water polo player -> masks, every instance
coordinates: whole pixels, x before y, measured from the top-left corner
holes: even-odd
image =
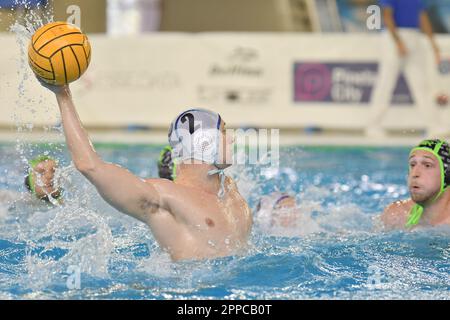
[[[255,215],[255,221],[266,229],[274,227],[292,228],[296,227],[298,218],[301,213],[298,210],[295,197],[287,193],[278,192],[274,192],[261,198],[257,205]]]
[[[381,217],[382,221],[387,228],[411,228],[418,225],[427,226],[433,226],[446,224],[450,224],[450,193],[449,189],[450,183],[450,148],[448,143],[438,139],[433,140],[424,140],[416,147],[411,150],[409,158],[409,164],[408,185],[411,199],[395,202],[388,206]]]
[[[76,167],[97,189],[99,193],[107,202],[118,210],[140,220],[148,225],[160,246],[171,255],[173,260],[188,259],[200,259],[231,255],[246,247],[252,224],[251,212],[245,199],[241,196],[232,180],[224,175],[224,170],[229,164],[225,160],[229,158],[225,151],[234,142],[225,133],[225,123],[218,114],[208,110],[196,109],[186,111],[177,116],[171,124],[169,134],[169,142],[173,150],[172,155],[177,166],[177,177],[175,182],[165,179],[141,179],[120,166],[103,161],[95,151],[87,134],[83,128],[74,105],[68,86],[53,86],[40,82],[54,92],[60,109],[66,140],[72,159]]]
[[[48,203],[57,204],[61,203],[62,191],[57,185],[55,178],[55,174],[58,164],[56,160],[49,156],[41,155],[29,161],[29,167],[25,178],[24,183],[28,191],[39,200],[42,200]]]
[[[169,144],[168,146],[166,146],[161,150],[159,158],[157,163],[158,169],[158,174],[160,178],[168,179],[169,180],[174,181],[176,176],[176,166],[172,159],[172,148]]]

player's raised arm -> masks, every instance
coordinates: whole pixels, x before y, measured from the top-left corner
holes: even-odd
[[[156,211],[162,205],[157,189],[151,184],[146,182],[125,169],[117,165],[104,162],[95,151],[89,138],[80,121],[71,97],[70,91],[68,86],[50,88],[55,92],[61,114],[63,126],[67,144],[73,161],[76,167],[90,182],[94,184],[101,196],[109,203],[118,210],[134,217],[144,222],[148,222],[148,215]]]
[[[67,144],[73,161],[77,169],[94,184],[102,197],[115,208],[144,222],[148,222],[147,216],[159,208],[161,204],[158,194],[154,186],[133,175],[127,170],[116,165],[104,162],[95,151],[89,138],[81,123],[73,102],[68,84],[78,79],[86,70],[89,64],[91,56],[91,48],[86,35],[77,27],[66,22],[53,22],[38,29],[31,38],[28,53],[29,63],[41,84],[55,93],[61,114],[63,126]]]

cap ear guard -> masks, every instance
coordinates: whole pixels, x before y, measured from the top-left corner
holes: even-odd
[[[196,159],[212,164],[217,162],[217,154],[218,150],[216,137],[217,135],[217,129],[209,129],[205,130],[201,129],[193,134],[192,138],[192,142],[193,152]]]
[[[444,141],[442,144],[440,149],[438,153],[442,160],[443,165],[444,183],[444,187],[446,187],[450,186],[450,146]]]

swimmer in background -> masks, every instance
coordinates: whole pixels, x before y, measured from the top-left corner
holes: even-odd
[[[409,157],[408,187],[411,197],[409,200],[397,201],[389,205],[381,216],[381,220],[385,228],[390,229],[410,229],[419,226],[427,226],[450,225],[450,193],[449,189],[450,183],[450,148],[448,142],[438,139],[432,140],[424,140],[416,147],[411,150]]]
[[[262,226],[267,227],[272,227],[295,228],[297,225],[297,220],[300,214],[301,214],[297,207],[296,200],[293,196],[286,193],[274,192],[269,195],[263,196],[259,201],[256,208],[255,217],[255,221]]]
[[[56,160],[48,156],[38,156],[28,162],[28,167],[26,171],[27,173],[24,180],[24,185],[31,196],[27,199],[24,198],[22,193],[10,190],[0,190],[0,203],[4,204],[13,202],[21,199],[27,201],[29,206],[38,202],[35,200],[40,200],[39,203],[44,203],[48,205],[57,205],[62,203],[62,188],[59,187],[55,174],[58,167],[58,164]]]
[[[29,161],[26,175],[24,181],[24,185],[28,193],[19,192],[12,190],[0,190],[0,203],[2,210],[0,216],[5,219],[8,215],[7,212],[21,213],[28,210],[24,208],[32,207],[39,211],[62,205],[63,201],[63,190],[59,185],[59,179],[55,174],[58,169],[58,161],[48,156],[42,155],[36,157]]]
[[[172,154],[173,148],[169,145],[167,146],[166,146],[161,150],[159,158],[157,163],[158,169],[158,174],[160,178],[167,179],[173,181],[175,180],[176,174],[176,165],[172,160]]]
[[[307,207],[302,209],[297,201],[297,198],[293,195],[289,193],[277,191],[265,196],[261,197],[257,205],[255,213],[255,224],[260,228],[262,232],[274,236],[282,236],[293,237],[304,236],[312,233],[319,232],[322,230],[317,222],[310,214],[311,210]]]
[[[27,171],[27,175],[25,178],[24,183],[28,191],[36,198],[49,204],[62,204],[62,189],[57,186],[55,174],[59,162],[51,157],[43,155],[44,156],[39,156],[29,161],[29,167]]]
[[[252,225],[252,216],[246,200],[242,197],[232,179],[225,175],[224,170],[231,165],[231,157],[228,153],[232,150],[233,138],[226,134],[225,123],[219,114],[205,109],[193,109],[184,111],[175,118],[169,129],[169,142],[174,151],[172,155],[177,166],[177,176],[175,182],[165,179],[141,179],[122,167],[103,161],[94,149],[90,140],[80,121],[68,86],[53,86],[40,82],[43,86],[55,93],[60,110],[67,145],[76,168],[95,186],[101,196],[114,208],[147,224],[161,248],[170,254],[172,260],[213,258],[235,254],[246,248]]]

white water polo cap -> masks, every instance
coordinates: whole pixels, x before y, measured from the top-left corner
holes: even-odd
[[[219,149],[221,134],[220,127],[222,120],[219,114],[205,109],[190,109],[177,116],[171,124],[168,135],[169,142],[173,150],[171,156],[179,161],[191,159],[199,160],[209,164],[217,165],[219,161]]]

